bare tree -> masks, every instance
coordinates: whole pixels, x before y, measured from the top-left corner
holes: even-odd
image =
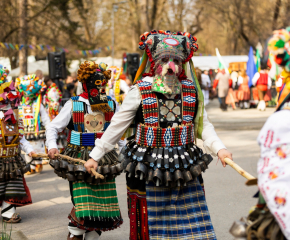
[[[27,44],[27,0],[19,0],[19,27],[20,25],[19,41],[20,43],[26,46]],[[19,52],[19,60],[20,72],[20,76],[26,75],[27,73],[27,49],[26,47],[22,47],[22,48]]]

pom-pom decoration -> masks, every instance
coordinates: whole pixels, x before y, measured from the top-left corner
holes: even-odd
[[[6,82],[8,74],[9,74],[9,70],[5,67],[4,68],[1,64],[0,67],[0,84],[4,83],[5,82]]]
[[[268,45],[268,49],[274,56],[274,61],[279,65],[283,67],[288,72],[290,72],[290,28],[288,27],[289,28],[277,30],[273,32],[273,37],[269,40]]]
[[[106,71],[107,67],[107,64],[106,64],[102,62],[99,64],[99,69],[102,71]]]
[[[154,40],[152,36],[150,38],[150,35],[155,35],[159,36],[166,35],[170,38],[176,38],[173,36],[184,36],[187,38],[186,43],[184,46],[189,50],[188,55],[183,59],[189,60],[189,57],[194,55],[190,52],[196,52],[198,49],[197,38],[191,35],[190,33],[186,32],[180,32],[182,31],[174,32],[169,31],[171,30],[167,30],[165,31],[161,30],[155,31],[157,30],[153,30],[149,32],[146,32],[140,36],[139,49],[144,50],[148,47],[150,52],[150,50],[151,46],[155,43],[153,43]],[[152,53],[152,57],[154,58],[154,53]],[[177,41],[181,41],[180,39]]]
[[[46,89],[46,86],[42,80],[38,80],[40,79],[34,74],[30,75],[25,75],[24,77],[18,78],[17,77],[15,85],[17,89],[21,94],[22,92],[25,97],[35,97],[37,96]]]
[[[86,61],[80,65],[77,75],[78,82],[79,81],[83,83],[93,74],[97,71],[101,71],[105,77],[107,81],[110,80],[111,76],[111,72],[110,70],[106,70],[107,68],[107,64],[103,63],[100,63],[99,65],[94,62],[90,61]]]

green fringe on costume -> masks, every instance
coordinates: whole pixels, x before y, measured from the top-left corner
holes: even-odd
[[[87,183],[81,182],[77,182],[73,183],[73,198],[75,205],[76,211],[76,218],[86,218],[91,217],[103,219],[104,218],[116,219],[121,217],[119,207],[116,189],[115,179],[114,179],[98,185],[91,185]]]
[[[197,89],[198,103],[198,108],[195,119],[194,123],[195,133],[195,137],[202,139],[203,125],[204,104],[204,99],[202,91],[197,78],[192,60],[191,58],[190,61],[189,61],[192,79],[193,79]]]

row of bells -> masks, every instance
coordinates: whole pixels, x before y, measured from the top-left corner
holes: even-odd
[[[197,160],[195,164],[188,169],[176,169],[173,173],[168,170],[158,168],[154,169],[141,162],[133,161],[126,157],[121,153],[119,159],[122,159],[122,164],[126,174],[129,178],[133,177],[138,178],[141,180],[146,179],[146,183],[153,182],[157,186],[175,187],[176,186],[186,186],[187,182],[194,180],[203,172],[208,168],[208,166],[213,159],[210,154],[206,154],[202,155],[201,159]]]
[[[55,159],[57,160],[50,160],[50,164],[54,169],[54,171],[58,176],[68,180],[72,182],[81,181],[95,185],[106,181],[106,179],[113,179],[122,173],[123,169],[121,163],[119,163],[112,165],[108,165],[98,166],[97,171],[98,173],[103,175],[104,179],[103,180],[99,179],[95,179],[95,177],[88,173],[85,168],[83,164],[72,164],[65,160],[61,160]]]
[[[37,134],[39,135],[26,133],[25,136],[26,140],[30,141],[34,141],[38,140],[45,139],[45,133],[43,132],[41,133]]]
[[[10,157],[12,158],[3,158],[0,167],[0,182],[14,179],[21,178],[27,172],[31,170],[30,168],[30,164],[26,164],[20,157],[17,157],[17,163],[15,157]]]

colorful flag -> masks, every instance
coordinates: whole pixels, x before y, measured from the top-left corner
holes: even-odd
[[[230,73],[229,72],[220,54],[218,48],[216,48],[216,53],[218,60],[219,66],[218,67],[220,70],[225,69],[226,73]]]
[[[259,49],[257,49],[256,52],[256,68],[259,73],[260,71],[261,63],[261,59]]]
[[[10,48],[14,50],[15,50],[15,48],[12,43],[9,43]]]
[[[246,72],[249,78],[249,81],[248,84],[250,88],[252,85],[252,80],[254,76],[257,71],[257,70],[254,58],[253,49],[251,46],[249,52],[248,57],[247,68]]]

